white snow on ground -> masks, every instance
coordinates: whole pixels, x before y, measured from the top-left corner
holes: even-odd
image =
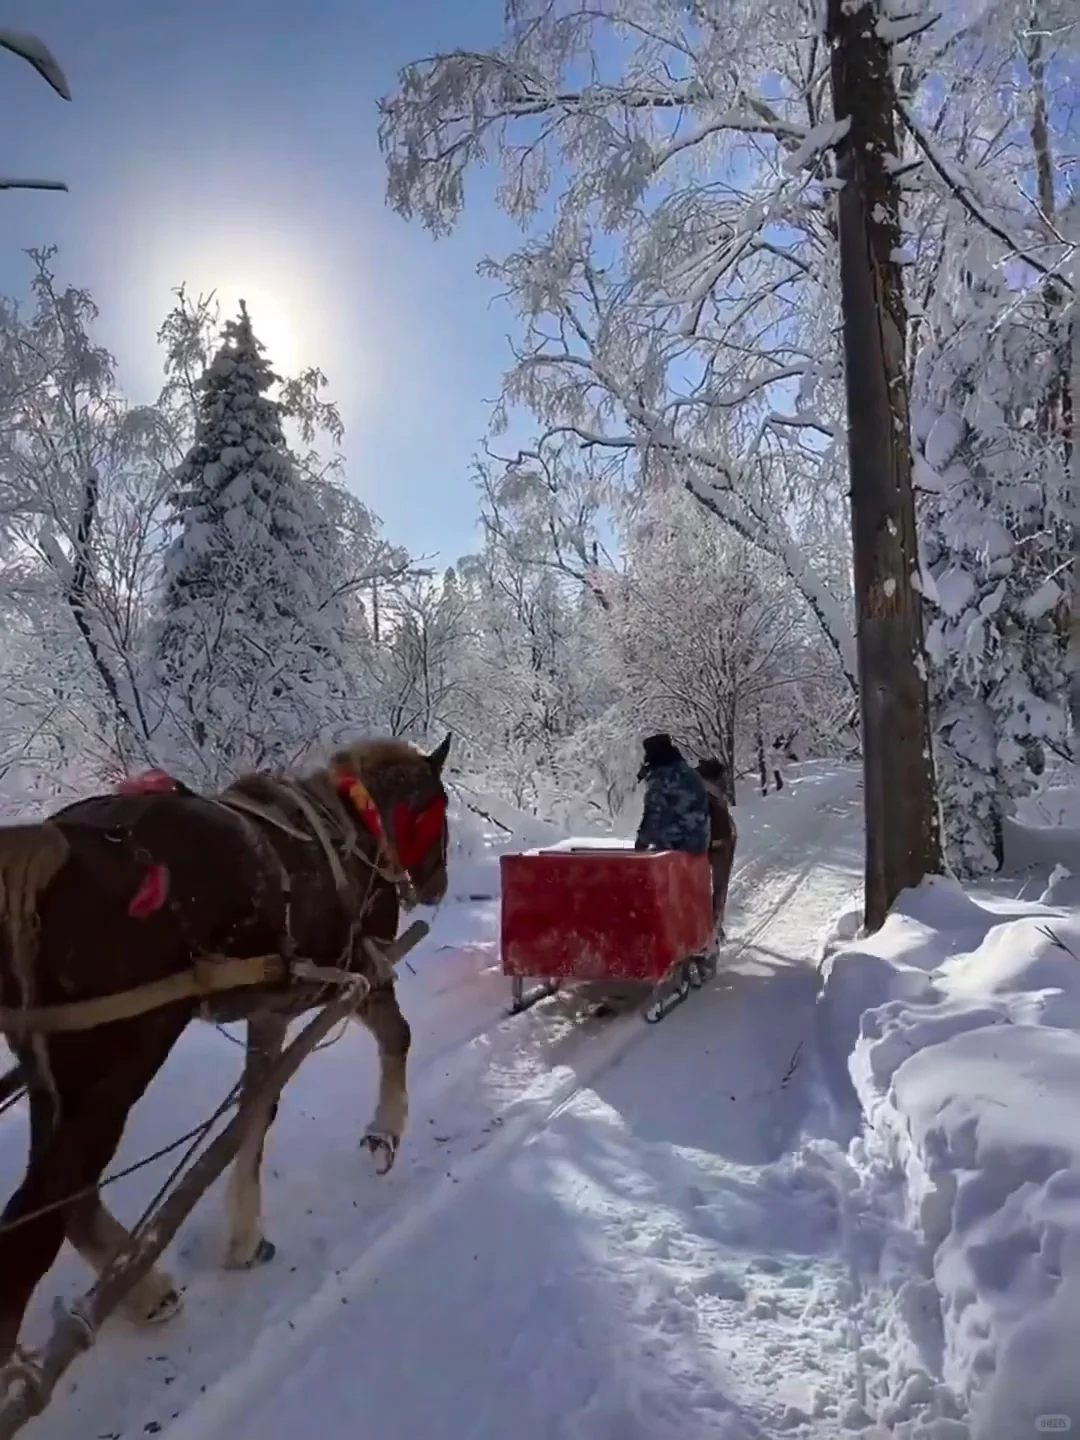
[[[857,1175],[846,1200],[854,1261],[863,1268],[856,1315],[863,1325],[864,1378],[871,1407],[901,1434],[1004,1440],[1080,1427],[1080,1158],[1080,912],[1057,905],[974,899],[952,881],[934,880],[903,896],[881,931],[832,955],[820,1006],[822,1058],[835,1080],[846,1067],[868,1128],[851,1149]],[[967,1411],[971,1431],[954,1417]]]
[[[753,1437],[802,1427],[832,1435],[854,1377],[844,1318],[849,1281],[839,1239],[837,1198],[827,1170],[800,1140],[816,1120],[811,1047],[816,978],[805,944],[857,881],[853,784],[845,775],[773,810],[777,835],[740,870],[732,919],[740,941],[721,981],[652,1029],[631,1016],[589,1045],[567,1048],[569,1090],[526,1095],[518,1128],[478,1164],[455,1167],[419,1222],[409,1214],[403,1232],[303,1310],[170,1434],[272,1440],[295,1436],[316,1411],[323,1440],[353,1437],[360,1414],[376,1415],[382,1440],[571,1436],[623,1440]]]
[[[376,1426],[381,1440],[838,1440],[1018,1440],[1055,1415],[1080,1426],[1080,1371],[1072,1357],[1080,1327],[1080,914],[1066,908],[1078,860],[1050,819],[1024,816],[1009,838],[1014,855],[1056,871],[1052,890],[1026,901],[936,881],[906,894],[878,936],[859,941],[860,803],[852,771],[804,765],[783,793],[737,807],[740,836],[727,945],[717,980],[654,1028],[634,1015],[589,1019],[595,989],[560,995],[511,1020],[497,955],[498,847],[472,822],[452,878],[452,894],[399,988],[414,1031],[411,1126],[394,1172],[377,1180],[357,1145],[373,1102],[374,1054],[359,1030],[314,1057],[289,1089],[269,1145],[265,1209],[279,1259],[248,1276],[218,1270],[223,1221],[215,1196],[188,1221],[169,1260],[187,1290],[184,1314],[151,1333],[113,1321],[29,1434],[31,1440],[164,1434],[167,1440],[289,1440],[316,1427],[322,1440],[345,1440]],[[129,1163],[206,1115],[236,1075],[240,1052],[212,1028],[190,1031],[134,1118],[116,1166]],[[86,1280],[80,1261],[66,1253],[35,1305],[31,1332],[41,1336],[52,1293],[73,1294]],[[166,1162],[122,1181],[110,1192],[121,1216],[133,1217],[167,1172]],[[0,1188],[15,1183],[25,1143],[24,1116],[0,1119]],[[518,835],[521,847],[561,838],[536,825]],[[828,932],[824,988],[815,960]]]
[[[1006,867],[1011,873],[1031,869],[1038,875],[1048,869],[1054,869],[1053,900],[1073,906],[1080,905],[1080,786],[1073,782],[1070,775],[1068,784],[1058,777],[1042,791],[1021,802],[1014,817],[1006,821],[1004,834]]]

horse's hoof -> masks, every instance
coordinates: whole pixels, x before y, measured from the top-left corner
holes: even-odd
[[[231,1250],[226,1261],[226,1268],[234,1270],[249,1270],[270,1262],[275,1258],[277,1252],[275,1244],[261,1235],[251,1252]]]
[[[276,1244],[261,1236],[250,1264],[254,1266],[269,1263],[277,1256]]]
[[[21,1386],[40,1396],[43,1386],[43,1373],[40,1361],[17,1346],[0,1368],[0,1397],[6,1398],[13,1397]]]
[[[364,1137],[364,1143],[372,1154],[377,1175],[385,1175],[393,1167],[400,1143],[400,1137],[386,1132],[370,1130]]]
[[[180,1291],[174,1288],[170,1288],[157,1298],[155,1302],[143,1311],[141,1317],[143,1323],[152,1326],[164,1324],[176,1317],[183,1308],[183,1300]]]

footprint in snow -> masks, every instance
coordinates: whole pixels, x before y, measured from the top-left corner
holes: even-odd
[[[707,1295],[720,1300],[743,1301],[746,1297],[746,1288],[738,1278],[722,1270],[716,1270],[706,1274],[693,1282],[693,1290],[699,1296]]]

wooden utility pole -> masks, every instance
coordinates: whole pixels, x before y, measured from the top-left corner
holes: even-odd
[[[865,787],[866,843],[865,918],[868,931],[879,928],[900,891],[943,869],[933,761],[920,597],[914,582],[917,554],[908,397],[905,362],[906,313],[900,263],[899,185],[896,178],[895,86],[890,43],[879,32],[881,0],[828,0],[827,20],[835,119],[849,126],[837,143],[838,209],[858,659]]]

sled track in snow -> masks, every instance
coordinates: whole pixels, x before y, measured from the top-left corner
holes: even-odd
[[[289,1318],[263,1329],[244,1362],[227,1370],[166,1428],[160,1440],[213,1440],[226,1433],[250,1395],[289,1370],[291,1359],[325,1326],[332,1323],[343,1305],[364,1288],[475,1181],[508,1161],[536,1135],[545,1129],[606,1071],[654,1033],[636,1010],[609,1020],[584,1019],[576,1029],[572,1071],[551,1091],[530,1105],[527,1091],[520,1099],[524,1109],[507,1120],[485,1146],[454,1161],[451,1171],[427,1192],[413,1200],[361,1250],[349,1266],[328,1278]],[[748,857],[731,879],[733,899],[760,877],[761,893],[757,903],[742,901],[756,915],[750,929],[726,947],[717,977],[687,1002],[692,1006],[713,988],[723,988],[723,972],[749,950],[811,878],[815,867],[812,847],[805,846],[810,857],[793,871],[784,862],[794,848],[836,820],[841,792],[833,787],[785,834]],[[499,1028],[520,1026],[531,1013],[539,1024],[544,1014],[542,1004],[534,1011],[511,1017],[502,1010],[474,1039]],[[458,1075],[452,1071],[431,1087],[419,1088],[426,1103],[452,1087]]]

